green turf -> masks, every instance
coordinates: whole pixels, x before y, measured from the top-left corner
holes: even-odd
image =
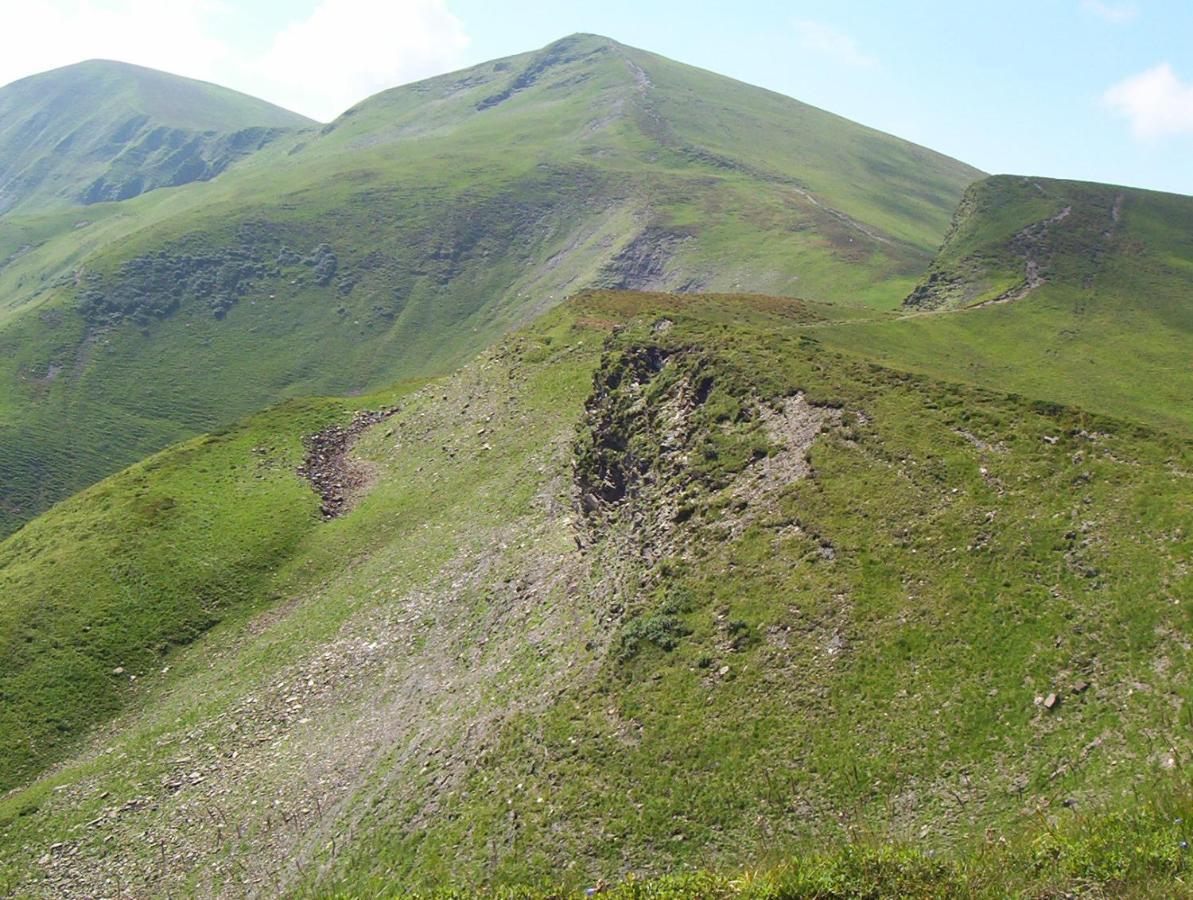
[[[242,604],[258,605],[266,598],[262,587],[276,567],[291,554],[302,535],[318,523],[314,492],[293,474],[302,458],[302,435],[345,415],[345,402],[295,402],[256,417],[252,423],[193,440],[151,458],[63,504],[7,542],[0,557],[0,590],[5,598],[0,610],[0,698],[1,791],[35,771],[89,724],[112,715],[168,649],[189,643]]]
[[[588,35],[379,95],[322,130],[277,140],[213,181],[77,209],[38,208],[0,217],[0,468],[7,527],[165,444],[180,443],[58,504],[0,543],[0,841],[0,893],[36,896],[209,895],[558,897],[604,881],[614,897],[1177,896],[1188,894],[1191,574],[1193,199],[1111,186],[998,176],[961,191],[972,169],[786,99]],[[353,455],[367,489],[345,518],[321,522],[316,497],[295,471],[311,431],[396,401],[398,413],[365,433]],[[732,291],[695,294],[624,292],[610,286]]]
[[[1188,896],[1192,871],[1188,849],[1192,811],[1187,786],[1165,785],[1127,808],[1078,814],[1057,827],[1035,822],[1008,841],[986,841],[960,848],[959,852],[943,856],[908,845],[881,844],[863,837],[829,852],[808,853],[769,867],[753,867],[726,873],[700,870],[654,878],[633,876],[614,884],[600,878],[584,889],[614,900],[827,900],[878,897],[926,898],[988,898],[1058,896],[1138,898]],[[498,900],[554,900],[583,894],[557,884],[515,886],[478,891],[474,885],[409,893],[391,884],[378,884],[367,892],[331,894],[338,900],[363,896],[459,900],[480,895]]]

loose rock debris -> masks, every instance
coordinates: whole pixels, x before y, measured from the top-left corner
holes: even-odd
[[[359,411],[347,426],[334,425],[308,436],[304,442],[307,448],[307,454],[303,463],[296,471],[298,475],[306,479],[321,498],[320,512],[324,520],[330,520],[343,515],[349,508],[354,495],[366,485],[367,469],[349,460],[348,455],[360,434],[368,428],[391,417],[399,410],[396,406],[375,411]]]

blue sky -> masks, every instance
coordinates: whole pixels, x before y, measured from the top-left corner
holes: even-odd
[[[1003,0],[999,2],[839,0],[738,0],[732,3],[701,3],[694,0],[532,0],[504,3],[487,0],[114,0],[42,0],[38,4],[0,0],[13,41],[0,63],[0,82],[87,57],[117,58],[217,81],[325,119],[377,89],[481,61],[528,50],[575,31],[593,32],[766,87],[952,155],[990,172],[1013,172],[1114,182],[1193,194],[1193,1],[1179,0]]]

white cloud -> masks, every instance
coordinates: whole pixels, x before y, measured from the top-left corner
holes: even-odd
[[[268,96],[277,102],[323,120],[333,118],[354,103],[375,92],[447,70],[458,63],[469,41],[460,22],[442,0],[323,0],[307,18],[287,25],[255,67],[272,88]]]
[[[797,43],[800,49],[808,53],[822,56],[851,67],[860,68],[870,68],[876,65],[876,60],[864,53],[852,36],[831,25],[811,20],[798,19],[793,22],[795,28]]]
[[[1139,139],[1152,140],[1172,135],[1193,134],[1193,84],[1182,82],[1168,63],[1163,63],[1151,69],[1125,79],[1104,92],[1104,101],[1111,109],[1128,120],[1134,135]]]
[[[0,85],[21,77],[90,58],[116,59],[202,79],[214,79],[229,56],[226,44],[212,33],[214,20],[228,8],[219,0],[62,0],[4,5],[5,46],[0,58]]]
[[[1138,14],[1138,8],[1134,2],[1106,2],[1106,0],[1082,0],[1082,7],[1088,12],[1113,24],[1122,24],[1135,18]]]

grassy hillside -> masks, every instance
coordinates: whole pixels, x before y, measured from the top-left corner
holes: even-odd
[[[447,371],[497,337],[585,286],[686,290],[753,290],[890,307],[897,304],[929,262],[957,199],[978,172],[945,157],[776,95],[591,36],[579,35],[526,54],[390,91],[360,103],[322,131],[275,143],[213,181],[89,207],[83,220],[63,213],[0,223],[0,452],[0,527],[10,530],[53,502],[167,444],[289,396],[367,391],[397,379]]]
[[[129,697],[131,689],[169,648],[189,643],[241,605],[258,606],[265,597],[261,588],[278,565],[289,557],[302,535],[317,524],[315,494],[293,474],[303,458],[302,437],[346,413],[345,402],[294,402],[219,434],[197,438],[151,458],[63,504],[6,543],[0,555],[0,659],[0,725],[1,791],[34,772],[90,723],[108,718]]]
[[[21,698],[1,734],[58,735],[0,753],[12,791],[0,801],[0,885],[40,896],[203,893],[376,896],[403,889],[558,882],[564,889],[697,867],[727,873],[802,859],[773,875],[812,892],[762,893],[764,875],[687,876],[627,896],[783,896],[833,896],[829,888],[945,895],[994,871],[1038,893],[1182,884],[1185,794],[1116,812],[1183,765],[1191,745],[1189,662],[1193,447],[1185,436],[1081,410],[908,374],[824,346],[839,308],[775,298],[592,293],[565,304],[452,375],[382,399],[283,406],[217,437],[182,445],[60,506],[0,545],[9,564],[0,629],[25,652],[0,656]],[[295,473],[301,437],[360,403],[372,409],[397,401],[397,414],[365,431],[353,451],[358,502],[343,518],[320,522],[317,499]],[[63,609],[62,584],[81,584],[62,629],[39,608]],[[247,521],[247,541],[224,542]]]
[[[310,120],[257,99],[218,86],[118,62],[93,60],[18,80],[0,89],[0,214],[127,199],[152,189],[207,179],[285,133],[315,125]]]
[[[901,321],[825,329],[822,340],[842,349],[857,348],[893,364],[937,375],[1183,430],[1193,430],[1193,369],[1188,365],[1193,329],[1193,203],[1191,197],[1094,184],[1001,176],[975,184],[967,193],[937,260],[909,297]]]

